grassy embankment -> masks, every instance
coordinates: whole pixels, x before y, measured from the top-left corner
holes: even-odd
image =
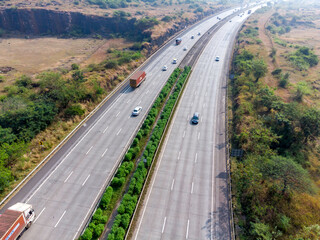
[[[319,70],[318,57],[319,51],[310,45],[315,42],[308,39],[302,42],[288,34],[292,31],[306,32],[306,37],[311,31],[320,32],[309,20],[314,13],[307,14],[292,10],[288,12],[282,8],[266,22],[264,16],[270,14],[270,9],[261,10],[249,19],[240,33],[234,57],[233,70],[235,77],[230,83],[230,98],[229,111],[232,148],[240,148],[244,150],[244,157],[236,159],[232,157],[232,177],[235,213],[239,239],[320,239],[320,196],[319,192],[320,172],[320,148],[319,144],[320,126],[319,94],[316,85],[317,81],[315,77]],[[319,36],[315,39],[320,42]]]

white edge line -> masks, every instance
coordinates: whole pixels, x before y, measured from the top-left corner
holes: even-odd
[[[191,195],[193,193],[194,183],[195,182],[192,182],[191,191]]]
[[[72,170],[71,172],[65,180],[64,183],[66,183],[68,179],[69,179],[73,172]]]
[[[26,202],[27,204],[30,200],[37,192],[45,183],[51,176],[59,167],[66,159],[73,151],[82,141],[87,135],[90,132],[88,131],[83,137],[73,148],[64,158],[55,168],[49,175],[42,183],[34,192],[27,200]]]
[[[44,207],[40,213],[38,214],[36,219],[35,219],[33,223],[35,223],[43,212],[46,208]]]
[[[90,175],[90,173],[82,184],[83,187],[88,179],[89,179]]]
[[[74,236],[73,239],[76,239],[76,237],[78,233],[82,227],[82,226],[84,222],[87,218],[90,213],[92,208],[95,203],[96,205],[97,198],[101,196],[100,195],[101,191],[106,189],[106,186],[102,186],[100,189],[99,194],[98,193],[95,199],[92,203],[85,217],[86,218],[83,218],[82,222]],[[118,167],[116,163],[112,168],[111,173],[113,173],[116,167]]]
[[[68,140],[71,135],[83,126],[83,123],[87,121],[101,106],[105,104],[106,101],[124,85],[125,84],[120,84],[122,85],[119,85],[98,104],[95,109],[94,109],[67,135],[50,153],[32,170],[15,188],[0,202],[0,206],[27,180],[46,160],[52,156],[54,152],[55,152]],[[83,138],[87,135],[96,124],[97,122],[96,122],[87,133],[78,143],[76,146],[81,142]],[[39,189],[38,187],[37,189],[32,196],[27,199],[26,203],[28,202]],[[128,79],[131,78],[129,77],[141,68],[141,67],[136,69],[132,74],[128,76]],[[69,153],[66,157],[72,152],[75,147],[69,152]],[[98,122],[99,121],[105,114],[99,118]],[[115,103],[113,102],[110,107]],[[120,93],[119,97],[122,96]],[[128,81],[123,81],[124,83]],[[140,65],[143,66],[144,64]]]
[[[60,218],[54,227],[56,228],[63,217],[65,215],[66,211],[67,210],[65,210]]]

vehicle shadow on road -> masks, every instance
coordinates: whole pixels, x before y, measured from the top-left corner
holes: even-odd
[[[220,187],[220,193],[225,196],[223,201],[220,202],[220,207],[215,211],[208,214],[208,218],[205,224],[206,225],[201,228],[206,231],[206,239],[225,240],[231,239],[230,238],[230,218],[227,197],[228,192],[226,187]],[[216,177],[225,178],[222,172]]]
[[[219,151],[220,150],[226,147],[227,143],[228,142],[222,142],[224,143],[220,143],[216,145],[216,147]]]
[[[130,87],[122,89],[120,93],[123,94],[128,94],[134,91],[135,89],[135,88],[128,86]]]

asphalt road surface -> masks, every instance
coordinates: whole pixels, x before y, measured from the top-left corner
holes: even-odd
[[[236,16],[216,32],[203,51],[194,68],[180,102],[167,136],[149,189],[141,212],[139,220],[132,239],[145,240],[191,239],[195,240],[206,239],[231,239],[230,226],[230,214],[228,206],[227,178],[226,165],[225,106],[227,83],[226,79],[233,43],[238,30],[248,16],[247,11],[242,17]],[[190,120],[195,112],[200,113],[200,121],[198,125],[192,125]],[[220,56],[220,61],[215,60],[216,56]]]
[[[176,47],[174,40],[170,42],[150,59],[142,68],[147,74],[147,79],[140,87],[134,90],[125,85],[93,115],[50,160],[28,182],[3,208],[3,210],[17,202],[25,202],[33,205],[37,216],[36,220],[29,230],[24,233],[21,239],[45,240],[69,240],[78,237],[91,214],[99,197],[110,180],[121,159],[149,108],[169,76],[177,65],[172,63],[172,58],[177,58],[179,63],[188,52],[182,49],[186,46],[190,49],[199,39],[198,32],[203,33],[218,21],[216,17],[212,17],[181,34],[182,43]],[[137,106],[142,106],[142,113],[136,117],[131,116],[132,110]],[[222,18],[232,13],[231,9],[218,15]],[[160,71],[165,64],[169,67],[167,71]],[[192,34],[196,37],[191,39]]]

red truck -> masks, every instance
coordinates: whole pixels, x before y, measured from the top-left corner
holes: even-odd
[[[130,86],[134,88],[136,88],[146,79],[146,75],[145,71],[138,71],[136,72],[131,76],[130,81]]]
[[[9,208],[1,215],[0,216],[0,240],[14,240],[18,238],[20,236],[24,229],[28,229],[31,225],[35,218],[35,213],[31,205],[29,204],[21,203],[17,203]]]

